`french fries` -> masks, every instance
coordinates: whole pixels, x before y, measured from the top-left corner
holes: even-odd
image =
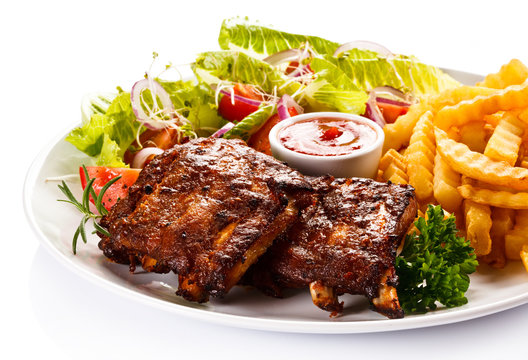
[[[415,189],[420,210],[430,203],[438,203],[447,211],[458,215],[457,227],[471,242],[480,261],[496,268],[503,268],[508,260],[521,260],[528,271],[528,67],[515,59],[500,68],[498,72],[487,76],[476,86],[461,86],[430,97],[411,107],[406,115],[400,116],[396,122],[385,127],[384,155],[380,161],[379,180],[412,185]]]
[[[434,172],[433,187],[434,197],[442,207],[449,212],[455,212],[460,208],[463,198],[459,193],[457,188],[461,183],[461,178],[460,174],[452,170],[443,159],[438,152],[435,157]]]
[[[503,89],[511,85],[519,85],[523,83],[528,77],[528,69],[522,62],[517,59],[513,59],[507,64],[503,65],[498,73],[490,74],[486,76],[483,82],[477,83],[477,86],[481,86],[489,88],[499,89]]]
[[[379,164],[379,171],[378,180],[385,182],[390,181],[397,184],[408,184],[408,176],[406,172],[407,166],[404,156],[399,153],[393,149],[389,149],[382,157]]]
[[[433,193],[433,175],[435,148],[434,129],[432,120],[434,114],[430,111],[426,111],[420,118],[416,124],[410,139],[410,143],[406,151],[405,157],[407,164],[407,171],[409,179],[409,184],[415,188],[416,197],[420,200],[426,200],[432,197]]]

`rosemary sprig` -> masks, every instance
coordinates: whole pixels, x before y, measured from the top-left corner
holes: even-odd
[[[81,220],[74,234],[72,244],[72,249],[74,256],[76,253],[77,242],[80,235],[83,242],[87,244],[87,237],[85,227],[87,222],[92,219],[95,230],[92,234],[98,232],[110,237],[109,232],[98,224],[97,220],[108,213],[108,211],[101,202],[106,191],[110,186],[121,178],[121,176],[117,176],[106,183],[101,189],[98,195],[95,192],[93,185],[95,178],[90,178],[86,168],[83,164],[83,169],[87,182],[86,186],[83,192],[81,201],[77,200],[67,185],[64,180],[58,187],[67,198],[67,200],[63,199],[58,199],[58,201],[69,203],[73,205],[84,215]],[[90,195],[94,200],[98,214],[93,213],[90,208]]]

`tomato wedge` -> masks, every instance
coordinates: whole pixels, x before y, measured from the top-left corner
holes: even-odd
[[[107,189],[102,200],[102,205],[108,210],[120,199],[126,197],[129,187],[135,183],[141,170],[142,169],[122,168],[115,168],[99,166],[92,167],[86,167],[90,179],[95,178],[92,186],[96,194],[99,195],[102,187],[109,181],[118,176],[122,177],[118,180]],[[82,166],[79,170],[82,188],[85,189],[88,182]],[[90,201],[95,204],[94,199],[90,196]]]
[[[258,110],[258,106],[235,100],[233,105],[231,96],[223,95],[219,102],[218,111],[221,116],[227,120],[234,122],[240,121],[250,114]],[[262,97],[256,93],[254,91],[250,86],[238,83],[234,85],[233,91],[235,95],[238,95],[248,99],[262,101]]]
[[[382,113],[386,123],[394,123],[398,117],[407,113],[408,111],[408,107],[399,105],[386,103],[377,101],[377,104],[379,108]]]
[[[271,150],[269,139],[269,133],[273,127],[281,120],[278,114],[273,114],[256,133],[251,136],[248,142],[248,145],[256,150],[268,155],[272,155]],[[297,110],[293,107],[288,108],[288,113],[292,116],[298,115]]]

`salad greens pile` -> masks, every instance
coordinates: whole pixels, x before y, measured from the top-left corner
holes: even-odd
[[[425,218],[421,217],[414,223],[418,231],[406,236],[402,252],[396,259],[396,270],[399,277],[398,294],[400,304],[406,313],[423,313],[437,308],[437,302],[449,308],[463,305],[467,303],[467,299],[464,295],[470,284],[469,274],[473,273],[478,265],[474,251],[466,239],[457,236],[457,231],[454,215],[445,218],[442,207],[429,205]]]
[[[338,111],[357,114],[364,114],[369,90],[381,86],[390,86],[418,97],[432,94],[460,84],[437,68],[420,62],[412,56],[396,55],[388,57],[369,50],[352,49],[333,56],[340,44],[318,37],[286,33],[253,23],[244,18],[234,18],[223,21],[218,40],[221,50],[204,52],[198,55],[191,67],[196,79],[185,81],[166,81],[156,79],[168,93],[176,111],[189,121],[181,128],[189,137],[210,135],[227,123],[217,112],[218,94],[215,89],[220,85],[239,83],[250,84],[277,98],[285,94],[292,96],[306,111]],[[90,99],[89,112],[80,127],[72,131],[66,140],[88,155],[95,158],[95,164],[116,167],[127,166],[122,159],[125,151],[134,145],[134,141],[145,128],[135,119],[130,100],[130,93],[120,90],[113,98],[103,98],[111,103],[106,106],[97,95]],[[270,64],[262,59],[281,51],[305,48],[311,55],[305,60],[313,72],[310,81],[299,81],[284,74],[284,69]],[[263,103],[259,111],[247,117],[224,135],[228,138],[237,137],[245,139],[257,131],[276,110],[273,102]]]

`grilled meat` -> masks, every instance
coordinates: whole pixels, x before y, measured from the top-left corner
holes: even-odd
[[[99,246],[107,257],[119,263],[128,263],[134,266],[135,261],[139,261],[145,270],[163,273],[174,271],[179,277],[178,294],[191,301],[205,302],[211,296],[221,296],[237,283],[244,273],[271,244],[274,239],[296,220],[301,209],[311,204],[312,187],[302,175],[269,156],[260,153],[246,146],[243,141],[208,138],[194,140],[183,145],[178,145],[157,157],[144,168],[135,184],[130,188],[128,197],[119,201],[101,221],[101,225],[109,229],[110,237],[101,235]]]
[[[312,185],[317,192],[317,202],[304,211],[302,215],[286,234],[281,236],[245,277],[244,282],[253,284],[272,296],[281,296],[281,288],[297,288],[309,286],[315,304],[324,309],[336,313],[342,311],[342,304],[338,302],[337,295],[345,293],[366,295],[374,309],[390,318],[398,318],[404,316],[396,294],[397,277],[394,266],[396,251],[407,229],[416,215],[417,208],[413,190],[410,186],[379,183],[369,179],[336,179],[326,178],[311,178]]]

